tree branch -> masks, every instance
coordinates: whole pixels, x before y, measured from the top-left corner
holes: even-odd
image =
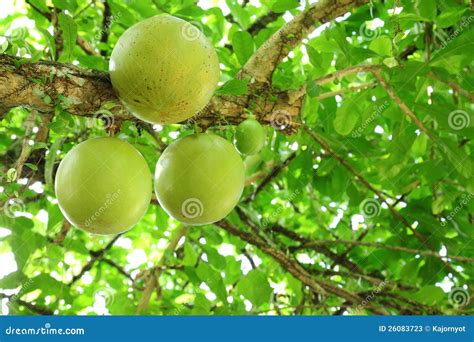
[[[330,154],[342,165],[351,173],[355,176],[356,180],[369,190],[375,194],[378,198],[381,203],[385,203],[393,217],[399,221],[407,228],[412,232],[415,237],[419,240],[422,245],[425,245],[434,251],[433,246],[429,242],[426,237],[413,228],[406,218],[397,211],[393,205],[388,202],[384,194],[371,185],[371,184],[343,158],[334,151],[324,140],[308,127],[304,124],[303,129]],[[448,270],[454,274],[458,274],[457,273],[448,262],[443,261],[443,263]]]
[[[110,110],[118,121],[130,120],[137,121],[123,106],[116,96],[107,73],[96,71],[90,71],[78,68],[72,65],[42,61],[34,63],[29,63],[18,58],[0,54],[0,105],[7,109],[20,106],[25,106],[34,108],[41,112],[48,112],[53,110],[56,104],[61,104],[67,112],[73,115],[84,116],[91,116],[98,112],[105,103],[112,104]],[[295,118],[299,113],[303,103],[304,95],[301,91],[281,91],[274,89],[268,89],[251,95],[233,96],[215,95],[204,109],[187,122],[192,123],[196,122],[199,126],[206,128],[219,124],[237,124],[246,118],[243,113],[250,107],[261,123],[268,125],[273,124],[276,116],[284,115],[285,124],[282,133],[293,133],[300,126]],[[45,95],[49,96],[52,100],[47,103],[43,100]]]
[[[133,282],[134,282],[134,280],[131,275],[127,272],[119,265],[114,261],[108,258],[103,258],[99,261],[106,263],[117,270],[118,272],[126,277]]]
[[[59,56],[59,53],[61,49],[62,44],[62,40],[60,40],[59,33],[59,29],[57,21],[57,14],[53,14],[56,9],[51,9],[51,13],[47,12],[44,12],[39,8],[30,0],[25,0],[26,3],[52,23],[55,28],[55,34],[54,36],[57,47],[56,52],[56,60]],[[78,36],[76,42],[86,54],[96,56],[100,56],[100,54],[86,41],[82,38]],[[89,4],[84,10],[88,8],[91,5]]]
[[[357,265],[348,259],[331,251],[330,249],[325,246],[315,246],[315,250],[320,253],[326,256],[338,264],[346,268],[352,272],[363,273],[363,270]],[[272,226],[271,231],[276,232],[288,237],[293,240],[301,243],[302,244],[309,244],[312,240],[306,238],[300,235],[293,231],[279,225]]]
[[[264,43],[248,61],[241,72],[241,77],[249,76],[256,79],[257,82],[264,83],[270,83],[271,76],[278,65],[289,52],[299,44],[304,37],[316,28],[317,22],[324,23],[328,22],[346,13],[352,6],[356,7],[365,4],[369,0],[322,0],[311,5],[304,11],[298,15],[276,32],[268,41]]]
[[[255,21],[247,30],[247,32],[254,36],[267,27],[267,25],[279,19],[281,15],[281,14],[271,11],[268,12],[268,13],[262,16]]]
[[[455,82],[451,80],[445,80],[440,77],[434,73],[429,71],[428,76],[434,80],[441,82],[447,85],[453,89],[455,91],[462,95],[472,103],[474,103],[474,95],[468,91],[467,91],[460,86],[460,85]]]
[[[35,122],[37,112],[33,109],[28,115],[24,122],[25,132],[22,144],[22,149],[19,157],[16,164],[16,170],[17,178],[21,178],[23,167],[25,163],[30,156],[32,147],[30,146],[29,142],[31,138],[30,136]]]
[[[98,261],[111,249],[113,245],[122,235],[123,234],[117,234],[104,248],[97,251],[92,251],[90,252],[91,256],[91,258],[78,274],[74,276],[69,284],[70,287],[72,285],[77,281],[88,271],[92,268],[96,261]]]
[[[295,261],[291,259],[283,252],[267,245],[263,239],[246,232],[240,230],[225,220],[214,223],[228,232],[257,247],[276,261],[286,270],[303,283],[310,287],[314,292],[325,296],[328,292],[345,299],[354,304],[358,304],[364,300],[356,294],[341,288],[326,281],[314,277],[309,273]],[[384,315],[388,313],[382,308],[369,305],[367,308],[377,314]]]
[[[54,315],[54,311],[51,310],[47,308],[38,306],[34,304],[24,301],[16,297],[16,295],[8,295],[1,293],[0,294],[0,298],[4,298],[8,299],[10,303],[15,303],[19,305],[23,306],[32,312],[41,315],[46,315],[50,316]]]
[[[171,238],[168,245],[156,266],[150,269],[146,279],[145,288],[141,299],[138,305],[137,310],[137,314],[144,312],[148,307],[151,296],[155,288],[159,287],[159,279],[158,281],[159,274],[163,269],[163,267],[166,261],[167,254],[170,252],[174,252],[181,238],[186,235],[188,230],[188,226],[182,226],[176,230],[174,234]]]
[[[107,0],[104,0],[103,3],[104,7],[102,25],[102,32],[100,40],[101,43],[107,44],[109,35],[109,27],[111,23],[111,10],[110,5],[109,5]],[[101,56],[106,56],[107,54],[107,49],[101,51]]]
[[[336,244],[341,244],[349,246],[363,246],[373,248],[384,249],[407,253],[434,257],[442,259],[445,258],[467,263],[474,263],[474,258],[459,256],[455,256],[447,255],[443,257],[438,253],[434,251],[429,250],[413,249],[401,246],[386,245],[386,244],[375,242],[352,241],[348,240],[314,240],[303,243],[299,246],[289,247],[290,250],[295,250],[311,248],[319,247],[324,246],[332,246]]]
[[[262,191],[274,178],[278,176],[281,171],[296,157],[296,152],[292,152],[288,158],[286,159],[281,163],[275,166],[272,170],[246,199],[244,199],[243,203],[248,203],[254,200],[258,193]]]
[[[70,222],[66,219],[64,219],[63,224],[60,231],[59,232],[56,236],[53,242],[56,244],[57,244],[61,245],[64,241],[71,228],[72,227]]]

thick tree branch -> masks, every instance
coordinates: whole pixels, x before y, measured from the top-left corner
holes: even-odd
[[[99,111],[105,103],[113,106],[110,110],[117,120],[137,120],[124,108],[115,94],[110,82],[108,74],[103,72],[84,70],[68,64],[55,63],[43,61],[34,63],[28,63],[18,58],[0,54],[0,105],[6,109],[21,106],[31,107],[43,112],[49,112],[53,110],[56,104],[61,104],[71,115],[86,116],[92,116]],[[304,93],[297,91],[279,91],[275,89],[256,91],[253,95],[233,96],[215,95],[204,109],[189,120],[190,124],[194,122],[205,128],[219,124],[236,124],[245,119],[244,112],[250,107],[258,119],[264,124],[270,125],[276,122],[284,121],[282,132],[292,133],[300,126],[295,118],[299,113],[303,103]],[[43,101],[47,94],[52,101]]]
[[[286,24],[278,31],[265,43],[264,43],[248,61],[241,72],[242,76],[249,76],[255,78],[257,82],[266,83],[270,83],[271,76],[278,65],[289,52],[299,44],[304,37],[315,29],[318,23],[326,23],[346,13],[352,7],[360,6],[368,2],[368,0],[322,0],[313,4]]]
[[[51,112],[56,104],[62,104],[65,109],[72,114],[85,116],[92,115],[101,108],[103,104],[110,101],[116,103],[117,107],[113,109],[116,116],[120,119],[130,119],[131,115],[120,106],[112,88],[107,74],[99,72],[82,70],[72,65],[48,62],[26,63],[17,58],[5,55],[0,55],[0,103],[8,108],[23,106],[31,107],[44,112]],[[44,101],[47,94],[52,101]]]

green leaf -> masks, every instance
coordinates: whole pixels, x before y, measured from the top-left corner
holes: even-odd
[[[277,0],[272,7],[272,10],[277,13],[283,13],[289,10],[295,9],[296,8],[300,5],[298,0]]]
[[[187,240],[184,244],[184,252],[183,265],[188,266],[193,266],[197,263],[198,255],[191,244]]]
[[[392,54],[392,50],[391,39],[387,36],[382,36],[375,39],[370,43],[369,48],[376,53],[381,56],[391,56]]]
[[[41,27],[37,27],[37,28],[42,35],[46,41],[49,48],[50,54],[52,60],[55,60],[56,56],[56,45],[53,36],[45,29]]]
[[[54,0],[52,1],[54,5],[54,6],[62,10],[68,10],[71,12],[72,12],[76,11],[77,7],[77,3],[76,0]]]
[[[221,276],[218,272],[214,270],[204,263],[200,263],[196,271],[197,274],[201,280],[206,283],[209,287],[224,304],[227,305],[227,292]]]
[[[26,166],[32,170],[35,171],[39,170],[38,169],[37,165],[30,163],[25,163],[25,167]]]
[[[241,294],[253,304],[255,309],[259,307],[265,303],[269,302],[273,291],[265,275],[261,271],[254,269],[241,279],[237,285],[236,289],[237,293]]]
[[[321,91],[320,90],[320,86],[313,81],[308,81],[306,85],[306,91],[309,97],[315,97],[319,95]]]
[[[387,67],[392,68],[397,67],[399,64],[396,58],[392,57],[388,57],[383,60],[383,65],[384,63]]]
[[[433,21],[436,17],[437,13],[437,5],[436,1],[418,0],[416,0],[415,6],[418,14],[419,15],[423,18]]]
[[[254,51],[254,42],[252,36],[248,32],[244,31],[236,31],[232,36],[232,45],[236,56],[241,66],[244,66],[247,61],[252,55]]]
[[[216,269],[224,271],[226,266],[226,261],[224,257],[218,253],[216,249],[209,247],[205,245],[200,246],[206,254],[207,255],[208,263],[214,267]]]
[[[61,28],[63,37],[64,50],[64,54],[66,61],[71,61],[73,57],[73,50],[75,46],[77,37],[77,26],[73,18],[65,13],[61,12],[59,15],[59,24]]]
[[[420,290],[413,294],[413,299],[417,300],[427,305],[433,305],[443,301],[447,300],[448,296],[442,289],[438,287],[433,285],[429,285],[422,288]]]
[[[168,224],[169,217],[163,209],[159,206],[156,207],[155,217],[155,221],[156,225],[159,229],[163,231],[169,228],[169,222]]]
[[[451,9],[447,9],[442,11],[438,17],[437,17],[435,22],[438,28],[446,28],[454,25],[460,20],[463,15],[467,10],[466,8],[453,8]]]
[[[223,85],[216,91],[218,94],[229,95],[242,95],[248,92],[248,80],[242,80],[234,79],[227,82]]]
[[[419,157],[424,155],[426,151],[428,140],[428,139],[425,133],[420,133],[416,138],[411,148],[411,150],[415,156]]]
[[[46,1],[44,0],[30,0],[29,2],[32,6],[33,7],[38,8],[41,12],[45,13],[49,13],[50,10],[46,4]]]
[[[342,104],[338,109],[336,113],[336,116],[333,122],[334,127],[337,133],[341,135],[348,135],[352,131],[356,124],[359,119],[360,114],[359,112],[358,105],[354,103],[354,101],[350,99],[345,99]]]

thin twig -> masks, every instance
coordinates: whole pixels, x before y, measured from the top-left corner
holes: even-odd
[[[70,287],[72,285],[82,277],[85,273],[91,269],[92,269],[93,265],[98,261],[111,249],[113,245],[122,235],[123,234],[117,234],[103,249],[96,251],[92,251],[90,252],[91,258],[87,263],[80,271],[77,275],[74,276],[69,284]]]
[[[373,242],[354,241],[346,240],[314,240],[312,241],[306,242],[298,246],[294,246],[289,248],[291,250],[295,250],[311,248],[323,246],[332,246],[336,244],[341,244],[351,246],[363,246],[373,248],[377,248],[390,250],[402,252],[419,255],[428,256],[434,257],[442,259],[449,259],[456,260],[461,262],[470,263],[474,263],[474,258],[469,257],[457,256],[442,256],[438,253],[434,251],[428,250],[415,249],[399,246],[388,245],[383,243]]]
[[[296,151],[295,151],[290,154],[290,156],[281,163],[275,166],[269,174],[263,180],[257,187],[247,198],[243,200],[243,203],[248,203],[254,200],[257,195],[276,177],[277,177],[282,170],[296,157]]]
[[[171,238],[168,245],[156,266],[152,267],[149,271],[147,277],[142,297],[138,305],[137,310],[137,314],[142,313],[147,310],[151,296],[155,288],[159,288],[159,283],[158,279],[160,272],[161,272],[166,261],[166,257],[169,252],[174,252],[181,238],[186,235],[188,230],[188,226],[182,226],[176,230],[174,234]]]

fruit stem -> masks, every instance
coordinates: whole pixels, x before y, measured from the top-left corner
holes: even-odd
[[[194,123],[194,133],[197,134],[201,133],[202,131],[201,127],[198,125],[196,121]]]

